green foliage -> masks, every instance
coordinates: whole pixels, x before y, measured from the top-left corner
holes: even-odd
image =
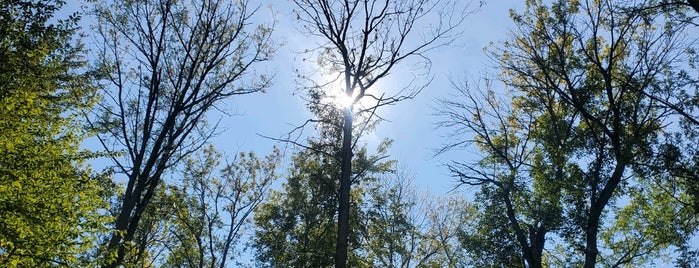
[[[263,203],[255,213],[256,232],[253,244],[257,251],[256,258],[263,265],[271,267],[330,267],[334,263],[337,223],[338,192],[339,160],[314,150],[310,149],[300,152],[292,158],[293,165],[281,190],[273,190],[267,202]],[[367,156],[365,149],[356,152],[355,160],[355,174],[362,178],[362,181],[372,180],[371,175],[387,171],[384,163],[377,163],[379,158]],[[352,248],[358,248],[360,244],[360,207],[365,189],[358,183],[352,191],[352,201],[351,222],[352,230],[349,241]],[[350,255],[350,266],[358,266],[361,261],[356,253]]]
[[[685,38],[684,23],[670,20],[666,13],[651,9],[639,10],[639,3],[606,0],[594,1],[531,1],[522,13],[511,12],[517,29],[511,39],[491,51],[500,64],[500,79],[510,94],[506,99],[496,99],[490,87],[481,95],[465,89],[460,90],[466,104],[451,99],[442,102],[451,107],[441,111],[451,118],[441,125],[475,133],[474,143],[483,151],[483,158],[476,163],[455,163],[449,167],[464,183],[481,187],[478,197],[484,224],[466,231],[465,244],[473,252],[484,252],[472,258],[488,261],[479,265],[527,265],[531,267],[571,265],[637,266],[684,246],[699,226],[690,207],[695,162],[693,148],[679,154],[666,144],[693,144],[696,137],[686,133],[697,131],[695,108],[688,91],[696,88],[696,79],[688,78],[684,71],[694,56],[683,57],[683,47],[697,40]],[[510,262],[513,256],[522,256],[521,264]]]
[[[80,47],[73,40],[78,18],[75,14],[64,20],[54,18],[64,1],[2,1],[0,8],[0,94],[0,267],[39,267],[87,265],[88,255],[106,220],[99,212],[108,206],[102,196],[108,193],[103,176],[96,176],[84,162],[95,155],[80,149],[80,144],[86,135],[76,117],[82,109],[89,109],[94,89],[85,76],[75,74],[84,63],[80,60]]]
[[[215,134],[217,125],[207,124],[208,113],[228,97],[264,91],[271,83],[266,75],[253,71],[253,66],[270,59],[276,48],[271,39],[271,28],[263,25],[255,26],[251,21],[257,9],[249,6],[249,1],[120,0],[96,3],[92,10],[95,17],[98,41],[94,43],[96,52],[94,66],[103,76],[102,99],[89,116],[91,127],[100,130],[99,140],[106,151],[112,153],[123,152],[122,157],[112,157],[116,173],[126,180],[110,239],[105,242],[106,248],[104,252],[109,267],[118,267],[126,254],[126,246],[135,236],[139,223],[166,174],[182,163],[182,159],[203,147],[211,136]]]
[[[362,170],[369,170],[352,190],[352,201],[349,263],[350,267],[445,267],[458,267],[461,252],[456,246],[456,231],[466,219],[468,213],[461,214],[463,204],[436,198],[430,202],[431,198],[416,190],[405,175],[390,174],[388,169],[393,167],[392,162],[377,163],[378,158],[366,157],[366,149],[361,149],[355,158],[355,176]],[[331,267],[334,263],[336,237],[337,199],[337,160],[316,151],[309,149],[300,152],[293,157],[293,165],[282,189],[272,191],[269,198],[255,212],[256,232],[253,243],[258,264],[267,267]],[[373,163],[374,168],[361,168],[364,163]],[[443,207],[433,211],[432,207]]]
[[[252,212],[263,200],[269,188],[277,176],[275,171],[282,155],[278,150],[263,159],[252,153],[240,153],[229,163],[222,165],[222,155],[212,146],[203,148],[203,153],[188,157],[182,169],[183,178],[180,182],[167,185],[160,189],[153,201],[153,206],[145,215],[134,240],[134,246],[125,259],[124,265],[132,267],[147,267],[155,264],[167,267],[229,267],[244,250],[243,239],[250,236]]]
[[[308,108],[320,118],[315,126],[319,138],[308,140],[308,147],[292,157],[292,165],[281,189],[271,191],[269,199],[258,207],[254,216],[256,228],[253,246],[256,250],[256,260],[260,265],[272,267],[328,267],[334,264],[337,230],[340,166],[340,156],[342,140],[342,125],[338,124],[343,115],[341,108],[331,104],[319,87],[309,90]],[[370,155],[365,148],[355,150],[353,160],[350,223],[349,248],[360,248],[360,228],[361,208],[366,191],[365,184],[375,179],[375,175],[387,172],[391,167],[393,161],[384,161],[386,150],[390,142],[384,142],[377,149],[377,155]],[[374,123],[362,117],[363,123],[355,125],[355,132],[370,131]],[[361,266],[361,261],[357,252],[349,252],[349,262],[351,266]]]
[[[480,267],[523,267],[519,245],[517,244],[510,224],[505,215],[501,212],[505,210],[504,205],[498,202],[499,199],[493,196],[492,190],[485,188],[477,195],[475,209],[470,216],[474,217],[471,224],[460,226],[458,230],[457,235],[459,242],[466,254],[467,259],[471,262],[468,264]]]
[[[623,207],[615,207],[613,224],[601,233],[601,242],[617,256],[622,256],[620,260],[601,260],[601,265],[612,265],[616,262],[627,264],[651,263],[655,260],[669,257],[670,252],[657,250],[657,248],[667,249],[673,246],[678,247],[690,242],[687,238],[691,237],[699,224],[697,217],[692,208],[685,205],[688,201],[688,195],[674,185],[672,178],[655,178],[638,183],[628,190],[629,204]],[[676,189],[675,192],[669,192],[668,189]],[[636,253],[636,257],[627,252]]]

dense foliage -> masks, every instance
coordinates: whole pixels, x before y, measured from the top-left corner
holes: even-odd
[[[105,218],[100,215],[100,210],[108,207],[102,196],[105,192],[105,178],[94,174],[86,162],[93,154],[80,148],[86,134],[81,125],[79,118],[81,110],[91,106],[95,89],[87,78],[78,72],[84,64],[81,58],[81,47],[75,35],[77,16],[56,20],[56,13],[64,3],[60,1],[55,2],[33,1],[2,1],[0,8],[0,267],[37,267],[86,265],[88,254],[93,249],[96,236],[104,227]]]

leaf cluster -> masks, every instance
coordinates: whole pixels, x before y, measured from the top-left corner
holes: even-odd
[[[108,178],[91,170],[86,161],[95,157],[95,153],[81,149],[81,143],[88,134],[77,117],[83,109],[89,108],[93,102],[94,87],[86,75],[80,73],[80,69],[85,63],[81,58],[80,44],[76,37],[76,23],[79,16],[71,15],[66,19],[55,19],[56,14],[65,3],[61,1],[3,1],[0,8],[0,98],[0,267],[40,267],[88,265],[93,260],[90,256],[109,219],[103,213],[108,205],[105,200],[111,193]]]

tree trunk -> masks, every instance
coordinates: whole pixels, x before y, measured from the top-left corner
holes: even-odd
[[[126,235],[131,218],[131,214],[134,210],[136,205],[136,197],[130,194],[132,190],[128,189],[126,190],[130,192],[126,193],[118,216],[116,220],[113,232],[107,247],[107,252],[111,253],[112,251],[117,250],[117,254],[115,259],[110,259],[103,267],[112,268],[119,266],[123,261],[125,253],[125,249],[122,242]],[[130,179],[130,181],[136,181],[136,179]]]
[[[338,219],[338,233],[335,260],[335,268],[343,268],[347,266],[348,237],[349,233],[350,197],[351,179],[352,143],[352,110],[351,106],[344,109],[343,139],[340,181],[339,196]]]
[[[509,196],[510,195],[509,191],[504,191],[504,201],[506,208],[506,214],[511,225],[515,233],[515,235],[520,247],[524,263],[529,265],[526,267],[534,268],[538,268],[542,267],[541,251],[543,250],[543,241],[539,244],[534,244],[538,242],[537,235],[533,233],[536,232],[534,228],[529,228],[530,244],[528,244],[525,232],[520,226],[519,222],[516,217],[514,208],[511,200]],[[541,248],[536,248],[536,246],[540,246]]]
[[[588,222],[586,233],[585,261],[583,267],[588,268],[594,268],[596,264],[597,257],[599,252],[597,246],[597,239],[599,224],[599,215],[601,211],[598,214],[597,209],[592,209],[591,215]]]
[[[545,244],[545,237],[547,230],[542,226],[537,227],[531,226],[528,228],[529,234],[529,242],[530,244],[529,251],[531,259],[531,262],[529,267],[534,268],[539,268],[543,267],[542,257]]]
[[[617,153],[618,162],[612,175],[600,194],[598,198],[591,196],[590,212],[586,228],[586,237],[585,262],[583,267],[588,268],[595,268],[597,257],[599,253],[597,243],[601,216],[604,209],[608,203],[617,187],[621,181],[623,174],[625,170],[627,161]]]
[[[155,189],[159,183],[159,179],[152,179],[156,182],[151,183],[146,190],[141,184],[137,185],[136,188],[137,193],[145,193],[143,197],[139,195],[126,195],[123,202],[122,208],[115,223],[115,227],[107,249],[109,253],[117,249],[116,259],[109,261],[104,267],[114,268],[122,265],[126,253],[126,249],[124,243],[132,241],[136,234],[139,222],[155,192]],[[161,173],[159,172],[153,176],[159,178]]]

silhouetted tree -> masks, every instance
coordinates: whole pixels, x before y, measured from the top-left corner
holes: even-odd
[[[186,158],[182,173],[183,177],[180,182],[170,182],[159,189],[151,202],[152,207],[145,212],[134,239],[137,248],[129,252],[126,263],[137,266],[149,267],[155,264],[163,264],[169,267],[218,267],[222,268],[231,266],[244,248],[242,239],[250,236],[252,220],[252,213],[267,195],[267,191],[276,178],[276,169],[281,157],[279,150],[264,158],[259,158],[252,153],[240,153],[231,162],[223,163],[222,155],[212,146],[203,147],[203,153],[194,154]]]
[[[270,40],[271,29],[263,26],[251,27],[250,19],[254,11],[249,8],[248,1],[218,1],[148,0],[144,1],[115,1],[96,5],[95,12],[99,37],[97,64],[105,73],[104,99],[89,121],[104,133],[99,139],[106,150],[110,152],[117,172],[126,176],[124,192],[119,201],[113,233],[107,243],[105,255],[107,267],[118,267],[138,228],[138,224],[165,173],[192,152],[198,150],[212,134],[215,128],[206,124],[206,113],[229,96],[259,92],[270,85],[265,75],[253,77],[252,66],[268,59],[275,48]],[[251,83],[240,82],[251,78]]]
[[[440,125],[453,129],[456,134],[470,132],[475,135],[445,146],[445,151],[466,144],[476,144],[485,155],[476,163],[453,162],[448,168],[465,184],[481,186],[480,201],[490,206],[483,215],[509,223],[500,236],[518,247],[523,266],[568,265],[591,267],[600,264],[611,267],[640,264],[668,249],[671,245],[682,247],[697,229],[697,223],[688,199],[686,186],[681,186],[682,177],[693,173],[673,173],[667,164],[658,164],[662,158],[688,159],[668,151],[668,144],[684,144],[675,139],[678,125],[683,131],[697,132],[696,97],[691,93],[698,83],[681,68],[693,63],[695,55],[684,48],[697,41],[684,33],[685,23],[667,20],[666,13],[649,10],[642,12],[627,12],[636,4],[624,1],[554,1],[549,4],[528,0],[524,13],[513,13],[512,17],[517,27],[513,38],[492,51],[501,71],[499,79],[506,87],[507,97],[496,94],[489,82],[481,94],[465,85],[456,85],[460,90],[456,97],[443,100],[441,112],[448,117]],[[545,255],[544,250],[546,241],[556,244],[555,254]],[[628,200],[628,206],[616,204],[622,197]],[[696,141],[691,135],[684,135],[684,142]],[[563,245],[546,236],[560,236]],[[503,249],[500,244],[492,250]]]
[[[294,0],[297,9],[296,14],[304,33],[318,37],[322,40],[319,48],[310,51],[318,53],[318,67],[323,74],[329,74],[332,81],[314,81],[316,86],[326,91],[339,90],[338,95],[347,102],[343,108],[341,160],[339,182],[338,226],[335,263],[335,267],[345,267],[347,262],[348,239],[350,224],[352,158],[357,136],[353,137],[353,115],[364,113],[369,114],[368,118],[374,117],[377,107],[393,104],[404,99],[413,98],[425,85],[411,85],[393,96],[371,91],[372,87],[379,81],[388,76],[397,64],[413,57],[422,59],[423,67],[429,68],[429,59],[423,54],[434,48],[450,43],[458,34],[458,26],[464,21],[467,11],[458,9],[451,1],[421,0],[400,1],[396,0],[344,0],[340,1],[318,0]],[[373,104],[355,111],[354,106],[367,96]],[[428,24],[428,17],[433,17],[437,19],[434,23]],[[335,81],[339,81],[340,88],[333,88]]]

